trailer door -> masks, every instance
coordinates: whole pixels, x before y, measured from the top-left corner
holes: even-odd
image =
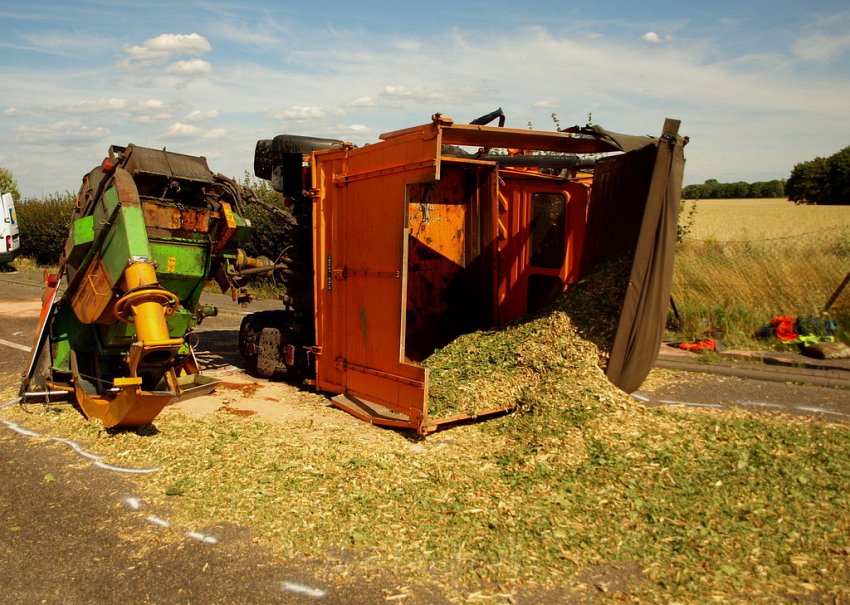
[[[420,429],[427,412],[427,369],[404,360],[404,342],[407,264],[407,185],[436,180],[436,140],[423,140],[415,134],[362,148],[316,153],[314,157],[316,194],[314,209],[315,238],[317,355],[316,360],[317,388],[343,394],[334,400],[338,405],[367,420]]]

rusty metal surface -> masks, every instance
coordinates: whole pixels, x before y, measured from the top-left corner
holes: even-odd
[[[146,227],[153,229],[165,229],[173,231],[180,231],[205,233],[209,231],[211,212],[205,209],[187,207],[179,208],[170,204],[162,204],[148,200],[143,200],[142,206]]]
[[[408,231],[408,244],[405,354],[409,359],[422,360],[437,347],[443,346],[458,334],[464,319],[465,298],[469,277],[467,270],[467,224],[475,219],[464,202],[471,193],[464,185],[461,170],[443,171],[443,178],[437,182],[408,185],[407,193]]]

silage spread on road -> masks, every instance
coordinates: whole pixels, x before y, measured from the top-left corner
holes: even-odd
[[[494,420],[436,433],[422,442],[410,442],[410,435],[367,425],[330,408],[319,397],[304,402],[315,421],[289,418],[276,422],[221,412],[201,419],[166,413],[156,420],[158,431],[109,433],[68,407],[59,410],[36,406],[3,410],[1,415],[53,436],[71,437],[116,466],[163,467],[139,484],[143,501],[169,518],[174,529],[212,532],[221,524],[235,523],[253,528],[260,540],[288,559],[311,557],[333,561],[341,573],[385,571],[409,586],[424,578],[443,586],[453,596],[517,593],[529,585],[555,590],[544,601],[566,600],[584,570],[633,562],[642,571],[629,589],[640,601],[776,600],[798,594],[843,599],[850,593],[830,580],[846,572],[847,540],[839,537],[850,535],[850,441],[847,428],[751,417],[741,412],[645,410],[609,384],[599,367],[601,343],[613,336],[613,326],[601,320],[599,291],[590,281],[575,286],[549,313],[501,331],[467,335],[451,345],[437,374],[437,393],[454,393],[460,402],[512,397],[518,412]]]

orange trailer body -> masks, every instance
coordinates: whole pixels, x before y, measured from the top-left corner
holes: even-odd
[[[620,135],[592,125],[554,132],[502,128],[483,125],[503,113],[499,110],[466,126],[437,114],[426,124],[382,135],[380,142],[360,148],[337,140],[283,134],[257,143],[254,172],[291,200],[297,228],[286,249],[292,267],[283,310],[246,316],[240,334],[240,350],[261,376],[306,377],[318,390],[335,394],[334,403],[365,421],[426,432],[466,417],[430,418],[428,411],[428,370],[419,362],[464,332],[508,324],[543,308],[607,257],[632,251],[633,264],[607,371],[610,380],[625,390],[636,388],[651,367],[661,338],[671,283],[673,253],[686,140],[678,135],[678,121],[666,120],[660,137]],[[504,411],[507,407],[479,412],[479,417]]]
[[[503,167],[496,161],[458,152],[459,146],[532,150],[536,153],[600,153],[623,150],[603,139],[569,134],[456,124],[438,115],[429,124],[382,135],[381,142],[360,148],[347,144],[315,152],[307,160],[311,167],[315,325],[315,387],[336,394],[335,404],[369,422],[430,432],[442,423],[463,418],[434,419],[428,417],[428,370],[417,362],[466,330],[510,323],[544,306],[604,255],[598,253],[590,264],[583,257],[593,182],[589,175],[568,178],[548,175],[535,168]],[[634,245],[640,224],[631,236],[606,246],[613,254],[618,247]],[[639,214],[646,202],[644,191],[635,193]],[[632,137],[645,145],[650,137]]]

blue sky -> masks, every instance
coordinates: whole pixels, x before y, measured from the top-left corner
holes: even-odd
[[[685,182],[785,179],[795,163],[831,154],[850,144],[850,4],[843,1],[633,2],[462,1],[396,2],[216,2],[106,1],[68,2],[0,0],[0,165],[12,170],[25,196],[77,189],[83,174],[99,163],[110,145],[131,143],[206,156],[213,171],[238,177],[251,168],[255,140],[285,133],[335,137],[361,144],[375,141],[380,133],[426,122],[438,111],[462,123],[502,106],[512,127],[553,129],[552,112],[563,126],[586,123],[587,117],[613,131],[657,135],[666,116],[682,119],[681,133],[689,136]]]

